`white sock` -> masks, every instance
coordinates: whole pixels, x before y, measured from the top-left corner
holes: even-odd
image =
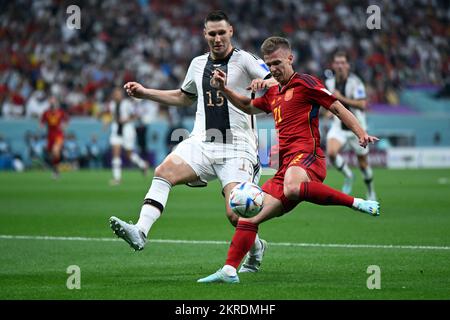
[[[158,177],[154,177],[151,185],[148,192],[145,197],[144,204],[141,209],[140,217],[136,225],[143,233],[147,236],[151,227],[154,223],[161,215],[167,202],[168,196],[170,192],[172,185],[167,180]]]
[[[354,200],[352,206],[354,208],[358,208],[358,205],[362,202],[366,200],[359,198],[354,198]]]
[[[344,159],[340,154],[337,154],[335,158],[334,165],[337,169],[343,173],[347,178],[351,178],[353,175],[350,169]]]
[[[112,172],[114,180],[120,181],[121,179],[121,165],[122,163],[121,158],[117,157],[114,157],[112,160],[111,165],[112,163]]]
[[[133,152],[132,154],[131,152],[130,160],[135,164],[141,169],[144,169],[146,164],[145,162],[142,158],[141,159],[137,153]]]
[[[260,251],[262,247],[258,234],[256,234],[255,242],[254,243],[249,251],[250,256],[251,255],[254,255]]]
[[[237,274],[236,268],[232,267],[234,266],[228,265],[224,265],[222,268],[222,270],[226,275],[231,276],[236,276]]]

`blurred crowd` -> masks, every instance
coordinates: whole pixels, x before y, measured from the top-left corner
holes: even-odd
[[[366,81],[370,102],[397,104],[399,90],[405,86],[419,84],[431,84],[443,87],[449,77],[450,8],[447,0],[350,1],[246,0],[194,0],[87,0],[74,2],[81,8],[81,30],[67,28],[67,8],[75,1],[55,0],[0,0],[0,115],[4,117],[38,117],[48,106],[48,96],[54,95],[60,98],[62,105],[70,115],[97,116],[110,97],[112,87],[133,80],[152,88],[172,89],[180,87],[191,58],[208,50],[203,38],[203,18],[212,9],[222,9],[229,15],[235,30],[234,45],[259,55],[259,46],[266,37],[276,34],[288,37],[292,42],[296,58],[296,69],[323,77],[329,65],[332,52],[339,48],[347,49],[354,71]],[[366,23],[370,14],[366,12],[368,6],[374,4],[380,7],[381,29],[368,30]],[[179,108],[175,118],[195,114],[195,108]]]

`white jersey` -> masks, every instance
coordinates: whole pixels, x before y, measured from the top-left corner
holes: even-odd
[[[136,133],[135,131],[134,122],[129,119],[135,114],[135,109],[133,103],[128,99],[124,99],[119,103],[112,101],[109,103],[108,108],[112,116],[110,144],[115,145],[119,145],[123,146],[126,150],[132,150],[134,149]],[[118,121],[122,121],[121,125]]]
[[[112,116],[113,122],[117,124],[119,120],[120,121],[124,122],[125,121],[129,121],[129,120],[135,113],[135,109],[133,103],[128,99],[124,99],[119,103],[118,103],[114,101],[109,102],[108,106],[108,110],[111,114]]]
[[[328,90],[332,92],[336,89],[340,91],[342,95],[350,99],[358,100],[362,99],[366,99],[366,94],[365,87],[363,83],[359,77],[352,73],[350,73],[346,81],[341,83],[336,86],[336,78],[334,77],[326,80],[325,84]],[[367,125],[365,112],[363,110],[349,106],[343,105],[352,112],[358,120],[363,129],[367,130]],[[336,116],[334,118],[333,126],[340,126],[344,130],[349,130]]]
[[[252,158],[256,157],[257,151],[256,118],[247,114],[238,109],[227,100],[220,91],[211,86],[210,82],[214,69],[219,68],[227,74],[227,85],[236,92],[249,97],[251,93],[246,89],[253,79],[260,78],[266,78],[270,73],[268,68],[261,59],[243,50],[235,49],[225,58],[220,60],[213,60],[209,53],[197,57],[192,60],[181,88],[184,93],[197,97],[197,109],[194,127],[190,136],[200,141],[230,144],[241,151],[249,154]]]

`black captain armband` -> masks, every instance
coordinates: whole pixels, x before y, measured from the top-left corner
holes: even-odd
[[[147,199],[144,199],[143,205],[150,205],[155,207],[160,210],[161,213],[161,215],[164,209],[164,206],[159,202],[149,198],[145,198]]]

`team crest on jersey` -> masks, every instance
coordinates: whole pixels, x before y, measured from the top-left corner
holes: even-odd
[[[284,101],[288,101],[292,99],[294,91],[294,88],[290,88],[292,89],[287,90],[284,96]]]

